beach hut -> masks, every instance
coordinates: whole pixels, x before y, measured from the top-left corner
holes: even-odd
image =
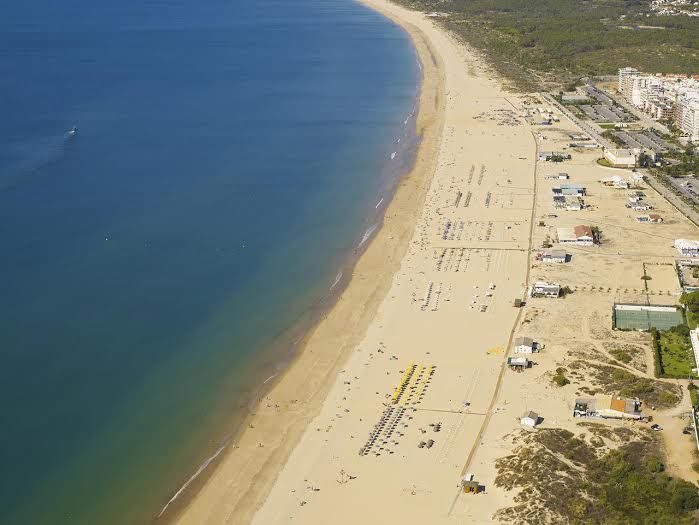
[[[538,414],[532,411],[528,411],[520,418],[520,422],[522,426],[533,428],[537,425],[539,418]]]
[[[513,345],[514,353],[523,353],[530,354],[534,352],[538,351],[538,344],[532,338],[528,337],[518,337],[514,340]]]
[[[558,250],[551,250],[553,251],[548,251],[544,253],[541,259],[543,263],[566,263],[568,257],[567,252]]]
[[[519,372],[529,367],[531,362],[527,358],[521,357],[509,357],[507,361],[507,365],[513,370]]]
[[[480,489],[479,483],[474,479],[475,475],[471,473],[467,473],[463,478],[461,483],[464,493],[470,493],[475,494],[479,493]]]

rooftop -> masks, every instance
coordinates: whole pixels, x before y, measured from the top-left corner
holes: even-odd
[[[574,227],[574,231],[577,238],[585,236],[589,237],[593,237],[593,233],[591,227],[589,226],[583,225],[579,225]]]
[[[533,346],[534,342],[532,338],[528,337],[517,337],[514,341],[514,346],[523,346],[521,345],[529,346]]]
[[[686,248],[699,249],[699,240],[677,239],[675,241],[675,246],[678,248]]]

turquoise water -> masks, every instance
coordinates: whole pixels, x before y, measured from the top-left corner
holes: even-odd
[[[382,208],[375,203],[389,195],[397,174],[409,163],[409,134],[419,75],[417,60],[405,33],[383,18],[350,0],[106,0],[40,0],[4,4],[0,21],[2,75],[0,81],[0,397],[2,401],[0,443],[0,524],[127,524],[148,522],[236,426],[255,389],[290,350],[287,330],[323,304],[323,297]]]

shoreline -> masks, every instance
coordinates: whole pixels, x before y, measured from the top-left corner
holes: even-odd
[[[427,14],[405,8],[388,0],[362,1],[407,28],[415,27],[430,43],[427,61],[437,57],[442,65],[444,92],[443,132],[440,137],[435,171],[414,228],[410,245],[375,316],[331,388],[319,414],[310,422],[252,522],[263,525],[298,521],[305,524],[344,523],[422,523],[487,522],[491,512],[482,505],[490,498],[463,496],[458,483],[472,458],[485,448],[478,445],[487,430],[503,433],[510,423],[490,421],[490,415],[503,409],[496,403],[512,338],[523,313],[511,301],[526,294],[536,192],[536,140],[525,117],[528,96],[506,91],[506,85],[485,60]],[[492,488],[492,479],[478,466],[475,479]],[[485,446],[486,451],[497,450],[497,444]]]
[[[340,269],[337,278],[328,291],[310,310],[304,335],[291,346],[298,348],[276,365],[277,370],[258,386],[251,404],[252,408],[237,431],[208,458],[165,506],[153,522],[162,523],[248,523],[264,501],[278,473],[301,438],[307,423],[318,413],[338,371],[366,330],[385,295],[406,251],[436,167],[436,153],[443,125],[444,101],[444,74],[424,34],[417,28],[363,0],[356,1],[380,14],[407,32],[416,53],[421,75],[417,97],[414,134],[419,141],[414,155],[412,169],[397,177],[392,194],[382,196],[375,209],[384,204],[375,224],[371,224],[355,249],[359,254]],[[272,397],[286,398],[288,405],[286,413],[279,411],[280,403],[276,403],[274,414],[267,413],[272,406],[263,402]],[[313,387],[294,376],[307,375],[302,370],[307,361],[313,361]],[[258,440],[279,433],[283,436],[270,446]],[[340,341],[339,351],[330,343]],[[344,327],[339,332],[335,327],[338,323]],[[226,510],[224,515],[219,512],[223,506]],[[351,326],[346,328],[348,315]]]
[[[236,448],[234,441],[240,438],[251,423],[255,412],[264,397],[270,393],[303,351],[312,333],[334,307],[350,283],[352,274],[358,262],[380,231],[384,221],[386,212],[404,178],[412,173],[421,141],[415,129],[420,90],[418,85],[414,106],[405,119],[406,131],[398,140],[392,155],[399,153],[401,158],[407,155],[413,168],[395,168],[389,183],[378,196],[378,201],[367,218],[365,228],[355,240],[333,281],[324,293],[320,296],[286,328],[275,335],[272,342],[264,346],[257,370],[252,361],[245,365],[259,377],[244,391],[248,393],[245,409],[233,413],[240,423],[208,449],[209,455],[194,468],[194,472],[176,491],[151,521],[160,524],[177,523],[179,518],[225,459],[231,445]],[[416,61],[422,70],[416,51]]]

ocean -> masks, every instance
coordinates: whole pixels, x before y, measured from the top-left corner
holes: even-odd
[[[0,384],[0,524],[149,524],[176,492],[233,433],[263,381],[287,361],[304,329],[331,301],[331,287],[345,284],[349,265],[377,224],[399,176],[410,166],[420,66],[406,33],[383,17],[350,0],[61,0],[5,3],[0,21]]]

